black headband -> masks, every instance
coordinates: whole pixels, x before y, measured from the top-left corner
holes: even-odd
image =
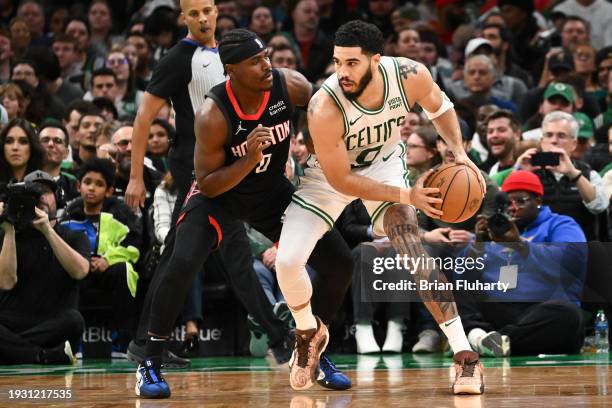
[[[265,50],[266,48],[263,41],[254,33],[245,30],[241,30],[251,35],[238,39],[232,39],[231,37],[223,38],[219,46],[219,53],[222,64],[234,64],[239,63]],[[239,30],[231,30],[235,32]]]

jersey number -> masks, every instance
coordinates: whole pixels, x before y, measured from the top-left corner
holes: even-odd
[[[360,166],[366,166],[371,164],[376,158],[384,145],[380,145],[369,149],[364,150],[356,157],[355,162]]]
[[[259,164],[255,171],[257,173],[262,173],[266,171],[271,161],[271,158],[272,154],[265,154]]]

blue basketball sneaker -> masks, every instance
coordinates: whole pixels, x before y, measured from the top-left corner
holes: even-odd
[[[319,368],[318,384],[326,388],[336,390],[346,390],[351,388],[352,386],[351,380],[343,373],[338,369],[325,353],[320,355]]]
[[[135,393],[142,398],[161,399],[170,397],[171,393],[170,389],[161,372],[161,364],[151,359],[147,359],[138,367],[136,375],[137,381],[135,387]]]

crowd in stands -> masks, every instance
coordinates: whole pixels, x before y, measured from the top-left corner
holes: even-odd
[[[333,34],[346,20],[361,19],[375,24],[385,35],[385,55],[409,58],[424,64],[454,104],[460,120],[464,146],[485,177],[488,189],[478,215],[460,224],[450,224],[419,214],[422,241],[428,244],[447,244],[470,253],[487,253],[492,260],[481,278],[495,281],[505,265],[517,265],[532,272],[531,279],[514,278],[516,298],[498,298],[495,307],[483,306],[482,299],[457,299],[471,344],[484,355],[579,352],[588,318],[580,295],[588,276],[586,242],[609,242],[612,238],[611,201],[612,185],[612,4],[605,0],[411,0],[294,0],[287,2],[218,0],[217,39],[232,28],[249,28],[267,42],[272,67],[296,69],[317,85],[333,73]],[[177,193],[166,160],[175,133],[174,110],[168,101],[150,127],[144,174],[146,204],[135,212],[122,201],[130,178],[132,124],[156,64],[187,33],[177,0],[93,1],[0,0],[0,184],[29,181],[42,186],[38,194],[48,217],[38,214],[33,228],[18,228],[3,220],[0,259],[0,363],[65,363],[65,349],[79,350],[79,335],[85,324],[79,310],[79,295],[103,289],[112,312],[113,350],[121,355],[133,336],[139,311],[139,293],[154,274],[170,226]],[[353,326],[358,353],[441,351],[442,335],[422,304],[393,302],[381,305],[361,301],[361,266],[382,253],[364,208],[358,200],[346,208],[336,225],[354,252],[355,268],[352,288],[347,295],[344,325]],[[412,182],[439,163],[452,159],[444,141],[417,105],[406,116],[400,129]],[[291,318],[274,277],[275,245],[250,228],[254,268],[276,313],[289,322]],[[203,318],[203,279],[197,277],[179,322],[187,327],[181,355],[197,352],[197,337]],[[308,130],[304,113],[295,115],[287,177],[297,184],[307,159]],[[500,192],[505,192],[511,228],[500,235],[489,230],[490,217],[499,211]],[[266,355],[266,338],[251,317],[251,353]],[[576,247],[509,248],[507,242],[584,244]],[[569,259],[568,276],[543,264],[554,257]],[[374,329],[387,329],[384,344],[377,342]],[[552,153],[553,164],[538,164],[542,153]],[[488,347],[492,340],[508,346],[501,351]],[[502,248],[516,252],[513,262]],[[7,187],[2,187],[2,202],[7,201]]]

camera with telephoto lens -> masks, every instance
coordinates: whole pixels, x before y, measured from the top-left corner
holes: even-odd
[[[32,222],[36,217],[35,208],[38,203],[43,192],[42,188],[38,183],[28,182],[20,182],[3,185],[0,189],[0,200],[5,203],[4,213],[0,215],[0,222],[8,221],[18,230],[22,230],[30,226]]]
[[[495,194],[495,213],[488,218],[488,227],[492,234],[496,236],[500,236],[504,234],[512,228],[512,223],[511,219],[507,213],[507,210],[509,205],[509,201],[507,193],[500,191]]]

